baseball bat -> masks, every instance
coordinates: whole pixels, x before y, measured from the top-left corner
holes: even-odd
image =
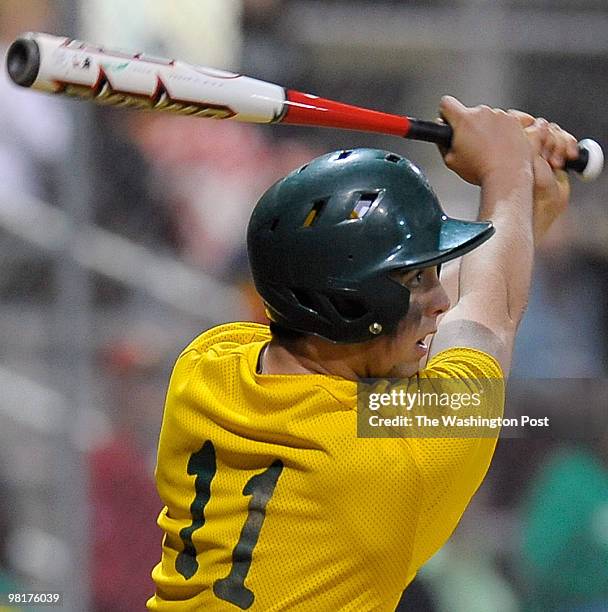
[[[452,132],[450,125],[381,112],[338,102],[230,72],[147,55],[142,53],[133,54],[109,50],[77,40],[40,33],[27,33],[13,42],[8,51],[6,61],[8,74],[17,85],[88,100],[101,104],[219,119],[229,119],[253,123],[279,123],[348,129],[386,134],[430,142],[450,148]],[[568,160],[565,167],[578,173],[583,180],[593,180],[601,173],[603,166],[602,148],[594,140],[586,139],[579,143],[579,157],[575,160]]]

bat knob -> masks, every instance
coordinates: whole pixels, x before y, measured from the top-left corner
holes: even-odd
[[[583,139],[578,143],[579,151],[579,160],[584,161],[584,165],[580,169],[577,169],[578,175],[581,180],[587,182],[592,181],[599,177],[603,169],[604,161],[604,155],[601,146],[595,141],[591,139]]]
[[[11,44],[7,53],[6,60],[7,70],[10,77],[14,83],[23,87],[30,87],[37,79],[40,67],[40,51],[37,43],[33,40],[25,38],[20,38]]]

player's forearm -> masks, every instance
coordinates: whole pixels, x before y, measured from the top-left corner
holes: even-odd
[[[515,329],[521,320],[527,304],[532,272],[534,251],[533,216],[533,172],[530,164],[522,164],[509,172],[503,171],[488,177],[482,184],[479,220],[492,220],[497,233],[485,244],[463,259],[460,271],[460,302],[471,300],[482,300],[489,322]]]

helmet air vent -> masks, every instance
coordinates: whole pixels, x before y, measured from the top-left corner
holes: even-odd
[[[403,158],[395,154],[391,153],[390,153],[385,156],[385,160],[393,163],[397,163],[403,159]]]
[[[280,220],[277,216],[272,222],[270,227],[270,231],[273,232],[275,231],[279,223],[279,219]]]
[[[337,160],[341,160],[345,159],[350,156],[353,152],[352,150],[344,150],[338,155]]]
[[[318,220],[326,204],[327,204],[328,198],[316,200],[313,205],[306,218],[303,224],[303,227],[310,227],[314,225]]]
[[[365,193],[360,193],[357,201],[350,214],[350,219],[355,219],[359,220],[364,218],[371,210],[377,206],[379,193],[377,192],[363,192]]]

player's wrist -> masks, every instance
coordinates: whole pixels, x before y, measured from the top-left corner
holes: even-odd
[[[529,190],[531,195],[534,184],[534,173],[532,159],[523,159],[521,160],[509,160],[497,165],[490,165],[484,169],[480,176],[480,187],[484,190],[498,191],[508,193],[518,190]]]
[[[531,236],[534,205],[534,177],[532,168],[523,165],[504,168],[487,174],[481,183],[481,193],[479,215],[479,220],[489,220],[493,222],[497,231],[503,233],[508,227],[507,235],[516,230],[518,234],[529,231]]]
[[[534,167],[532,155],[525,156],[505,156],[493,162],[490,160],[480,169],[479,180],[480,186],[483,187],[489,184],[499,184],[503,183],[515,187],[519,185],[534,185]]]

